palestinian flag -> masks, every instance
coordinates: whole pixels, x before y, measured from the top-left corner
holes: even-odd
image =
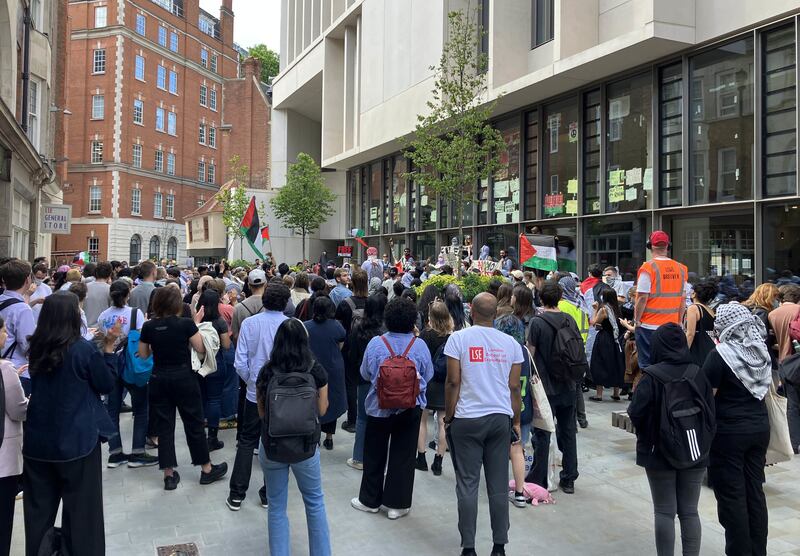
[[[73,264],[76,264],[80,266],[83,266],[91,261],[91,255],[85,251],[81,251],[74,256],[73,260]]]
[[[253,196],[244,215],[240,224],[239,229],[242,234],[247,240],[249,244],[258,257],[263,260],[264,256],[254,243],[260,234],[260,225],[255,203],[255,196]]]
[[[369,247],[367,243],[362,239],[364,237],[365,233],[363,229],[351,229],[350,234],[355,240],[365,247]]]
[[[519,250],[521,266],[533,268],[546,271],[554,271],[558,270],[557,254],[557,247],[555,237],[546,235],[536,234],[520,234],[520,248]]]
[[[261,235],[262,241],[264,240],[269,241],[270,239],[269,231],[269,227],[268,225],[261,228]]]

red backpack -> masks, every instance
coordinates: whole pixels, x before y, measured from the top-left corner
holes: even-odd
[[[402,355],[396,355],[385,337],[380,336],[389,352],[389,356],[380,364],[376,387],[379,408],[384,409],[407,409],[415,407],[417,398],[420,393],[419,379],[415,362],[408,358],[408,354],[417,337],[413,337]]]

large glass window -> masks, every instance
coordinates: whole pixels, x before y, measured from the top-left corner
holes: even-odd
[[[720,286],[724,293],[733,298],[740,296],[747,297],[752,290],[752,283],[754,276],[754,229],[752,212],[737,214],[721,214],[698,217],[676,218],[672,220],[672,257],[688,266],[691,279],[694,275],[699,279],[712,277],[721,279]]]
[[[422,233],[414,235],[412,250],[412,254],[416,260],[423,261],[427,259],[436,260],[439,250],[437,247],[436,234],[432,232]]]
[[[520,219],[520,126],[518,116],[499,122],[496,126],[502,136],[507,149],[501,154],[501,167],[493,177],[493,221],[498,224],[517,223]]]
[[[148,258],[152,260],[157,260],[160,256],[160,238],[157,236],[152,236],[149,243],[149,253]]]
[[[691,181],[690,199],[692,203],[712,203],[752,199],[753,131],[753,76],[754,70],[753,37],[750,36],[710,50],[692,58],[690,62],[691,89],[690,93],[691,121],[690,145]]]
[[[391,233],[390,223],[393,219],[392,173],[393,167],[391,158],[382,162],[383,174],[383,182],[382,193],[384,202],[382,211],[383,217],[382,233],[384,234]]]
[[[597,90],[586,94],[584,98],[584,134],[583,138],[584,160],[583,188],[584,200],[583,214],[600,214],[601,171],[600,167],[601,161],[601,116],[602,112],[601,99],[601,92]]]
[[[545,137],[543,142],[544,150],[543,156],[544,166],[542,187],[544,198],[544,217],[557,217],[569,214],[577,214],[578,190],[577,172],[578,122],[578,99],[573,97],[546,106],[544,112]]]
[[[509,247],[513,247],[518,250],[518,238],[516,226],[495,226],[497,227],[482,228],[478,230],[478,241],[474,248],[473,256],[477,256],[482,246],[486,245],[490,248],[489,255],[495,261],[500,260],[500,250],[507,251]]]
[[[554,39],[554,0],[532,0],[531,4],[532,20],[532,40],[531,48],[535,48]]]
[[[436,229],[438,216],[437,212],[437,203],[438,197],[434,194],[428,194],[424,185],[419,184],[419,193],[420,197],[419,206],[419,214],[420,222],[419,229],[424,230],[431,230]]]
[[[349,171],[348,180],[348,194],[349,198],[348,227],[349,230],[358,228],[357,216],[358,196],[357,190],[358,182],[358,170]]]
[[[765,206],[763,210],[763,280],[781,284],[800,283],[800,205],[788,204]]]
[[[141,258],[141,238],[138,234],[134,234],[130,239],[129,254],[129,262],[132,266],[138,264]]]
[[[367,232],[368,235],[377,235],[381,233],[380,224],[382,177],[383,179],[382,165],[380,161],[370,165],[369,209],[369,226]]]
[[[408,181],[402,176],[407,170],[407,160],[402,155],[398,155],[393,158],[392,181],[392,219],[394,232],[405,232],[408,219],[408,203],[409,199],[408,190]]]
[[[763,192],[765,196],[796,194],[796,97],[795,30],[793,24],[763,34],[763,44],[762,111],[764,120],[763,173]]]
[[[536,219],[538,164],[538,112],[536,110],[526,113],[525,176],[524,201],[524,218],[528,220]]]
[[[672,206],[678,206],[682,204],[682,160],[683,90],[682,67],[680,63],[660,69],[659,111],[660,130],[660,205],[665,207]],[[652,187],[652,173],[650,171],[644,184],[645,188]]]
[[[489,178],[480,180],[477,190],[478,212],[478,225],[488,224],[489,198]]]
[[[652,206],[652,88],[651,75],[647,73],[610,84],[607,89],[607,198],[609,212],[644,209]],[[648,185],[643,182],[646,172],[650,176]]]
[[[636,273],[641,264],[646,260],[646,243],[650,226],[650,217],[636,217],[623,219],[607,218],[589,219],[584,222],[584,235],[585,255],[583,259],[584,267],[596,262],[602,266],[613,266],[617,267],[623,280],[631,282],[635,280]]]
[[[360,197],[360,211],[359,228],[367,232],[368,224],[368,218],[369,210],[367,196],[368,198],[369,184],[369,167],[368,166],[359,170],[360,180],[359,199]]]

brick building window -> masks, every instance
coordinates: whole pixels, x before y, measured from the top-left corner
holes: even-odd
[[[216,131],[214,127],[210,127],[208,128],[207,137],[207,144],[209,147],[216,148]]]
[[[163,108],[157,107],[156,110],[156,118],[155,129],[162,132],[165,131],[165,122],[164,120],[165,112]]]
[[[164,26],[159,26],[158,29],[158,41],[159,45],[166,48],[167,46],[167,30]]]
[[[133,102],[133,123],[141,125],[143,124],[143,101],[136,99]]]
[[[91,164],[103,164],[103,141],[91,141]]]
[[[169,71],[169,93],[177,95],[178,93],[178,77],[176,71]]]
[[[105,49],[95,49],[93,52],[93,74],[100,74],[105,73],[106,63],[106,53]]]
[[[158,172],[163,172],[164,168],[164,153],[160,150],[156,150],[154,156],[154,170]]]
[[[136,14],[136,32],[143,36],[146,34],[146,17],[142,14]]]
[[[162,213],[163,195],[159,192],[154,193],[154,218],[162,218]]]
[[[160,256],[160,240],[158,236],[152,236],[149,243],[149,251],[148,258],[153,260],[157,260]]]
[[[200,56],[201,60],[201,64],[204,68],[208,68],[209,57],[208,52],[205,48],[201,48]]]
[[[170,50],[174,52],[178,52],[178,37],[177,33],[171,31],[170,36]]]
[[[95,8],[94,14],[95,18],[95,28],[101,28],[107,26],[107,6],[100,6]]]
[[[214,111],[218,110],[217,109],[217,92],[214,88],[210,90],[209,103],[209,108]]]
[[[177,240],[174,236],[168,239],[166,254],[167,259],[171,260],[175,260],[177,257]]]
[[[203,220],[203,232],[204,240],[208,242],[209,236],[209,221],[208,217],[204,217]]]
[[[207,181],[206,180],[206,167],[205,162],[199,160],[198,165],[198,181],[203,182]]]
[[[173,194],[166,194],[166,218],[170,219],[174,219],[174,206],[175,198]]]
[[[101,203],[102,197],[101,187],[96,185],[91,185],[89,191],[89,212],[95,213],[99,213],[102,207]]]
[[[137,144],[132,146],[132,163],[134,167],[138,168],[142,168],[142,146]]]
[[[132,197],[131,198],[131,215],[141,215],[141,189],[133,189],[131,193]]]
[[[200,125],[199,123],[199,143],[205,145],[206,143],[206,125],[201,123]]]
[[[104,95],[92,95],[92,119],[98,120],[104,118]]]
[[[138,80],[144,81],[145,73],[145,61],[143,56],[136,55],[135,60],[135,78]]]
[[[173,176],[175,175],[175,154],[173,153],[167,153],[167,174]]]
[[[89,253],[95,254],[99,252],[99,238],[95,237],[89,237],[87,244],[87,249]]]
[[[210,58],[210,68],[212,72],[217,73],[218,65],[218,58],[216,54],[212,54]]]
[[[208,90],[206,86],[205,85],[201,85],[200,87],[200,91],[199,102],[201,106],[207,106],[207,94]]]
[[[215,165],[213,164],[208,164],[207,173],[207,182],[212,184],[215,183]]]
[[[166,69],[164,66],[158,65],[157,70],[157,87],[161,89],[166,90]]]
[[[168,112],[168,134],[172,135],[176,135],[177,117],[174,112]]]
[[[129,248],[129,261],[131,265],[138,264],[141,258],[141,238],[138,234],[134,234],[131,238]]]

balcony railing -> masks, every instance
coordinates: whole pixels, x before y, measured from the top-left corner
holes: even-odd
[[[152,0],[152,2],[160,6],[175,15],[182,18],[184,17],[183,6],[183,0]]]

